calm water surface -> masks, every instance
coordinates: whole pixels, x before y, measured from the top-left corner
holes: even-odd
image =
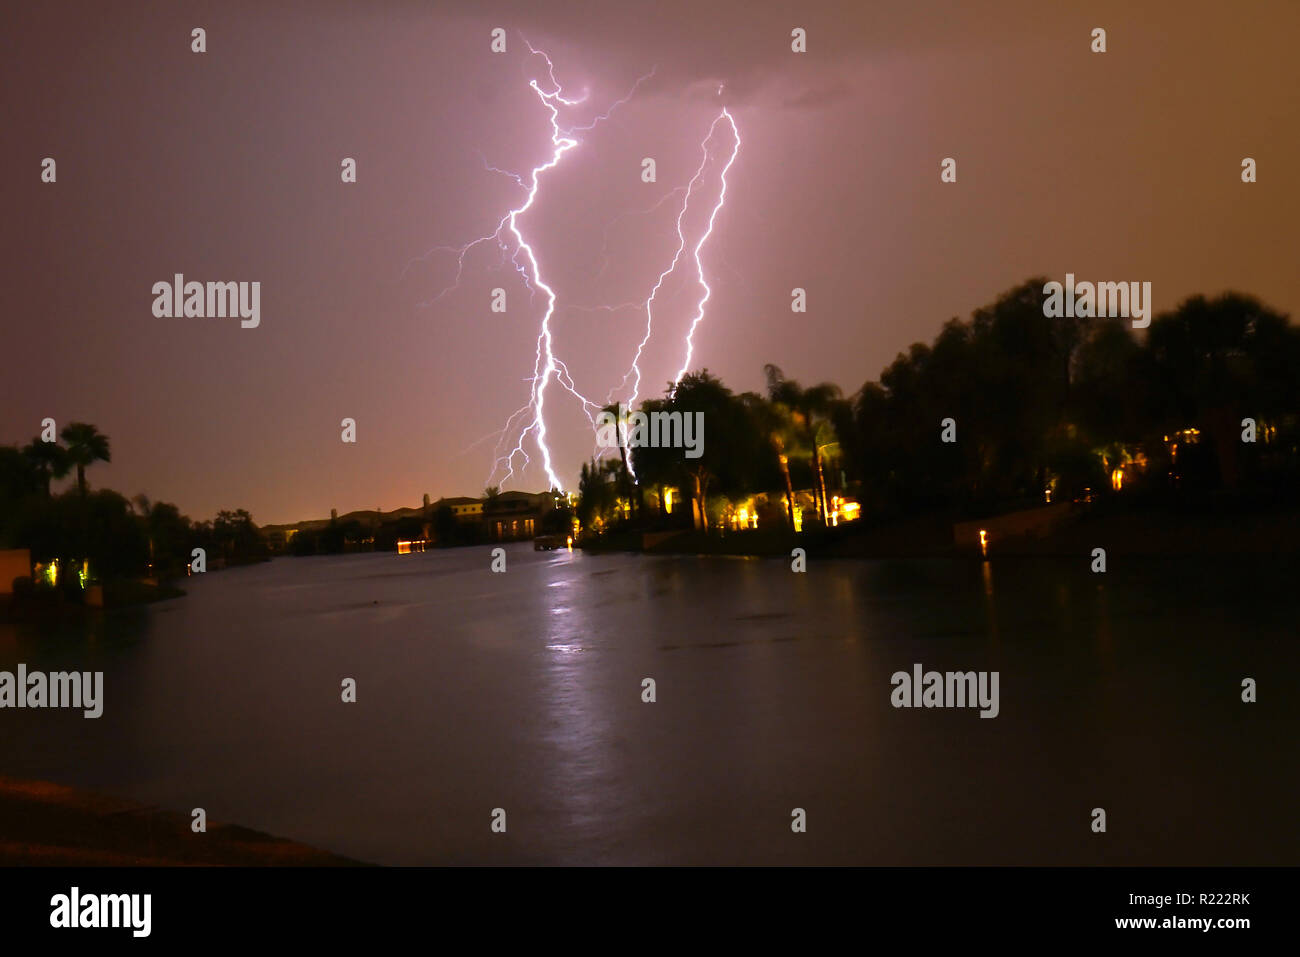
[[[59,781],[263,830],[367,861],[389,863],[1295,864],[1300,858],[1297,758],[1300,754],[1300,577],[1294,564],[1144,560],[1092,576],[1085,562],[816,562],[800,576],[785,561],[535,552],[527,545],[508,548],[508,573],[490,574],[487,549],[290,559],[188,579],[188,597],[59,631],[0,625],[0,669],[105,671],[105,712],[0,711],[0,773]],[[989,721],[972,710],[891,708],[889,675],[918,663],[937,670],[999,670],[1001,715]],[[1258,680],[1259,704],[1240,703],[1240,680]],[[1107,809],[1108,833],[1090,833],[1091,808]],[[357,679],[358,703],[340,702],[342,678]],[[791,833],[791,809],[807,810],[808,833]],[[507,834],[489,831],[495,807],[507,810]],[[641,702],[642,678],[657,680],[657,703]]]

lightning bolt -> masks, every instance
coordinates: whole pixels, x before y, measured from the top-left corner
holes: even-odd
[[[724,107],[720,116],[715,122],[715,128],[719,120],[725,118],[730,126],[735,141],[730,157],[721,172],[718,200],[710,215],[707,228],[694,248],[694,259],[696,264],[698,281],[704,288],[704,293],[700,300],[686,337],[686,349],[683,363],[673,381],[674,389],[688,370],[693,354],[694,345],[693,337],[697,327],[703,319],[706,305],[713,292],[706,281],[700,255],[704,245],[712,234],[717,216],[725,203],[727,188],[727,176],[739,153],[741,143],[739,131],[729,111]]]
[[[493,231],[458,247],[437,246],[421,259],[437,252],[454,252],[458,264],[454,281],[424,305],[432,305],[460,286],[468,254],[478,246],[494,242],[523,279],[531,294],[542,294],[546,302],[540,322],[528,403],[510,415],[500,433],[488,482],[502,472],[502,486],[515,474],[515,460],[521,457],[525,469],[532,461],[525,447],[530,436],[541,453],[543,469],[551,488],[564,489],[553,467],[547,439],[546,411],[547,389],[552,379],[578,400],[594,429],[596,423],[591,411],[601,407],[579,392],[567,367],[556,354],[552,325],[557,299],[556,291],[544,280],[536,251],[521,229],[520,220],[536,203],[543,175],[558,166],[565,154],[581,145],[575,134],[591,131],[633,97],[642,84],[654,76],[657,68],[638,78],[628,93],[584,125],[564,126],[561,121],[561,110],[579,106],[586,101],[587,93],[577,98],[567,97],[556,78],[552,58],[523,38],[531,55],[544,58],[549,83],[546,89],[534,78],[528,84],[548,113],[551,130],[551,153],[548,159],[523,175],[494,167],[482,156],[484,168],[509,177],[526,192],[522,203],[506,212]],[[511,449],[501,453],[513,427],[522,424]]]
[[[494,167],[480,154],[485,169],[511,178],[526,193],[522,202],[502,215],[493,231],[458,247],[438,246],[414,262],[440,252],[455,253],[457,263],[454,281],[424,305],[432,305],[460,286],[469,253],[480,245],[495,243],[501,253],[501,266],[509,261],[533,296],[543,295],[545,303],[540,322],[527,403],[511,414],[502,429],[478,440],[471,447],[494,436],[498,438],[488,484],[500,473],[502,486],[516,474],[516,459],[522,459],[521,469],[532,464],[526,447],[530,438],[541,453],[543,469],[551,488],[564,489],[553,467],[545,417],[548,386],[553,381],[579,401],[594,430],[597,423],[591,412],[602,407],[579,392],[568,369],[556,353],[552,322],[556,312],[557,294],[544,278],[535,248],[525,236],[519,221],[536,203],[543,175],[557,167],[567,153],[581,145],[577,134],[593,130],[635,95],[641,85],[656,74],[654,69],[637,80],[629,92],[585,125],[566,125],[561,122],[562,111],[584,104],[588,94],[569,99],[558,82],[551,57],[524,39],[531,55],[544,58],[548,83],[546,89],[535,77],[527,83],[549,115],[551,152],[548,158],[525,175]],[[634,307],[645,311],[646,327],[629,369],[618,386],[610,390],[609,398],[633,381],[628,405],[634,404],[639,395],[642,373],[639,363],[653,332],[655,303],[666,280],[677,269],[688,245],[683,221],[712,158],[710,144],[722,123],[729,127],[733,142],[730,154],[721,172],[719,192],[705,229],[692,249],[697,283],[703,289],[685,339],[684,363],[672,382],[674,389],[689,368],[694,349],[693,335],[703,320],[712,291],[705,277],[701,253],[709,239],[727,194],[727,175],[738,156],[741,142],[738,127],[725,106],[714,120],[701,144],[702,160],[686,187],[677,187],[644,213],[653,212],[679,192],[685,193],[675,221],[678,244],[668,268],[661,272],[644,302],[582,308],[614,311]],[[619,424],[626,438],[626,423]]]
[[[712,234],[718,213],[725,203],[727,188],[727,175],[738,156],[741,142],[738,128],[730,112],[725,107],[714,120],[701,144],[702,159],[699,166],[688,184],[676,221],[678,244],[670,264],[659,276],[643,306],[646,317],[645,333],[638,345],[630,367],[618,386],[610,391],[609,397],[625,386],[629,377],[634,380],[628,403],[629,408],[633,408],[639,395],[642,374],[639,363],[653,332],[655,301],[667,277],[676,270],[687,245],[683,222],[698,184],[703,178],[711,156],[709,144],[718,128],[725,121],[730,128],[733,139],[732,151],[721,172],[718,198],[710,214],[706,229],[693,249],[697,280],[703,291],[685,339],[685,355],[682,366],[673,380],[673,392],[688,369],[693,355],[695,330],[703,319],[707,303],[711,297],[712,291],[705,277],[700,253]],[[623,442],[627,441],[626,423],[620,419],[618,426]],[[635,480],[635,470],[630,459],[628,467]]]
[[[725,108],[714,120],[701,144],[702,157],[699,167],[687,185],[684,198],[676,219],[677,247],[669,266],[660,274],[643,306],[646,317],[645,333],[638,345],[630,367],[619,386],[610,392],[610,396],[627,384],[628,377],[634,380],[628,403],[629,407],[634,405],[639,395],[642,374],[639,363],[653,332],[654,308],[655,301],[667,277],[675,271],[687,246],[683,222],[698,184],[703,178],[710,159],[709,143],[718,127],[724,120],[730,125],[734,138],[732,154],[722,172],[719,196],[708,221],[708,229],[694,248],[698,280],[705,290],[686,340],[686,358],[683,368],[674,379],[674,386],[681,379],[693,353],[692,337],[695,329],[703,317],[704,307],[711,292],[704,277],[700,252],[712,232],[717,213],[725,202],[726,186],[726,175],[738,155],[740,144],[739,132],[730,113]]]
[[[535,440],[543,456],[543,467],[551,488],[563,489],[563,485],[553,470],[549,448],[546,443],[545,402],[546,387],[552,376],[558,376],[560,368],[556,360],[550,320],[554,313],[556,297],[554,290],[542,279],[540,267],[533,249],[519,229],[518,218],[533,206],[538,192],[541,174],[556,167],[566,152],[578,146],[579,141],[561,131],[557,102],[566,106],[577,105],[582,100],[572,101],[563,97],[560,85],[555,81],[553,65],[548,55],[542,54],[546,60],[550,77],[556,88],[550,93],[544,92],[536,80],[530,80],[530,86],[550,113],[553,153],[549,161],[533,169],[527,198],[523,205],[510,211],[503,222],[508,222],[516,241],[516,256],[523,251],[531,268],[532,285],[542,290],[547,300],[538,338],[531,392],[532,421],[522,434],[515,448],[506,459],[507,479],[513,474],[513,458],[516,453],[522,453],[524,436],[535,431]],[[530,52],[538,53],[529,43]],[[580,396],[585,406],[588,400]]]

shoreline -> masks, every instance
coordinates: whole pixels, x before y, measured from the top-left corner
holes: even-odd
[[[316,867],[368,865],[318,849],[236,825],[209,821],[205,833],[193,833],[189,816],[51,782],[0,776],[0,866],[195,866]]]
[[[1079,512],[1045,533],[990,537],[987,558],[1087,558],[1095,547],[1103,547],[1112,555],[1170,558],[1228,556],[1265,559],[1284,556],[1300,557],[1300,509],[1289,509],[1176,512],[1147,510]],[[810,559],[981,559],[979,546],[954,542],[953,521],[940,515],[873,524],[848,523],[839,527],[794,534],[787,531],[732,531],[719,536],[684,530],[645,546],[640,533],[612,533],[602,540],[576,545],[590,553],[631,552],[652,555],[695,555],[701,557],[791,558],[791,549],[803,548]]]
[[[955,542],[953,518],[939,515],[847,523],[836,528],[819,528],[796,534],[784,528],[703,533],[690,529],[662,531],[613,530],[594,540],[574,542],[574,547],[590,554],[621,553],[670,556],[791,559],[793,549],[803,549],[808,559],[877,560],[1085,559],[1099,546],[1115,557],[1166,558],[1229,557],[1251,560],[1300,557],[1300,507],[1265,508],[1079,510],[1042,533],[991,534],[987,555],[981,555],[979,545]],[[176,579],[163,582],[123,580],[108,585],[105,605],[0,595],[0,624],[34,624],[77,621],[136,610],[187,596]],[[436,552],[489,547],[484,543],[429,550]],[[303,556],[279,555],[253,564]],[[986,519],[994,529],[1003,515]]]

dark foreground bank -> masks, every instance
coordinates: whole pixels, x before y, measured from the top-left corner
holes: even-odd
[[[0,777],[0,866],[163,866],[186,865],[233,866],[336,866],[356,863],[344,858],[249,829],[208,821],[205,833],[193,833],[189,817],[47,782]]]

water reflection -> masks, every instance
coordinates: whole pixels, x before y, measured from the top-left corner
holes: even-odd
[[[0,666],[105,671],[105,716],[95,721],[31,710],[1,712],[0,765],[8,775],[58,780],[180,810],[203,805],[212,815],[381,863],[1094,863],[1095,846],[1058,826],[1083,789],[1123,794],[1133,807],[1161,807],[1162,825],[1108,851],[1119,864],[1294,861],[1300,846],[1279,782],[1295,785],[1293,743],[1300,728],[1294,697],[1269,703],[1267,735],[1231,708],[1241,673],[1297,673],[1297,596],[1287,569],[1140,563],[1102,583],[1077,561],[815,561],[800,575],[786,562],[534,552],[512,547],[507,575],[492,575],[482,551],[291,560],[208,575],[178,601],[78,623],[0,626]],[[917,662],[936,669],[996,669],[1002,673],[1003,713],[989,722],[961,713],[892,709],[888,676]],[[510,810],[510,841],[491,840],[484,808]],[[810,808],[808,840],[788,841],[789,810]],[[357,677],[359,705],[339,704],[339,677]],[[1174,790],[1153,754],[1176,756],[1180,787]],[[646,677],[656,679],[656,703],[640,699]],[[1210,809],[1217,824],[1213,835],[1197,824]]]

